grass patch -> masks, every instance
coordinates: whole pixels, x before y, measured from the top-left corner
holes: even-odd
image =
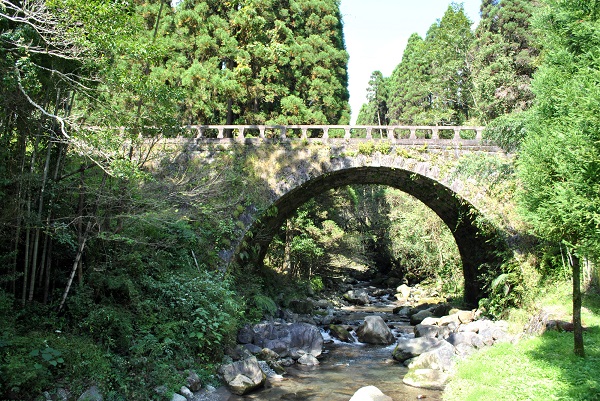
[[[573,333],[549,331],[541,336],[523,339],[516,344],[501,344],[478,353],[458,364],[456,375],[449,384],[444,394],[445,401],[506,400],[600,400],[600,297],[596,294],[586,296],[582,313],[583,320],[588,329],[584,334],[586,357],[581,359],[573,354]],[[565,296],[566,286],[562,286],[546,298],[548,302],[543,304],[570,310],[570,293]]]

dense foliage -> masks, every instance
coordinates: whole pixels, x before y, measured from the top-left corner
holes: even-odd
[[[415,283],[427,280],[444,284],[440,289],[450,294],[460,288],[460,261],[451,233],[431,211],[401,192],[376,186],[355,186],[329,191],[303,206],[281,229],[266,258],[267,269],[255,266],[256,279],[239,287],[234,272],[220,270],[220,257],[245,228],[238,218],[250,204],[256,208],[261,184],[235,148],[213,165],[191,165],[191,160],[156,161],[154,145],[163,137],[177,135],[184,124],[265,123],[348,123],[347,60],[338,0],[132,1],[35,0],[19,2],[0,2],[0,308],[0,394],[8,398],[33,398],[45,390],[66,387],[75,394],[97,383],[109,399],[148,399],[159,397],[155,387],[177,390],[189,369],[197,369],[207,383],[238,325],[274,312],[286,299],[267,285],[291,278],[319,291],[342,267],[371,272],[373,277]],[[391,78],[374,71],[369,82],[368,98],[357,120],[362,124],[490,124],[486,134],[511,151],[519,149],[519,172],[523,184],[522,205],[536,233],[544,239],[542,264],[556,265],[564,248],[573,265],[577,299],[579,259],[598,260],[599,95],[598,91],[599,7],[596,1],[547,0],[536,24],[531,17],[539,2],[519,0],[483,0],[481,23],[473,32],[462,7],[453,3],[423,38],[414,34]],[[484,304],[493,315],[520,302],[524,272],[516,260],[490,280],[492,297]],[[513,172],[477,157],[461,166],[473,177],[486,173],[509,176]],[[497,193],[512,193],[513,187],[498,178]],[[377,150],[372,143],[362,144],[364,152],[385,151],[384,141]]]
[[[245,319],[260,317],[266,303],[260,303],[260,285],[247,295],[236,288],[235,277],[220,270],[219,252],[228,249],[241,228],[235,224],[234,211],[252,199],[258,187],[234,153],[219,162],[227,164],[226,174],[216,174],[218,166],[188,166],[181,160],[156,165],[154,146],[161,138],[178,134],[180,126],[189,123],[263,122],[290,123],[302,122],[337,123],[349,120],[346,62],[339,5],[336,0],[290,1],[284,7],[275,1],[219,2],[215,1],[85,2],[78,0],[0,2],[0,203],[0,394],[6,398],[28,399],[63,386],[75,394],[96,383],[109,399],[148,399],[159,397],[154,388],[165,385],[167,393],[180,388],[187,369],[196,369],[207,382],[237,326]],[[190,167],[199,173],[190,177]]]
[[[443,17],[432,25],[423,39],[416,32],[409,39],[401,61],[389,78],[377,76],[377,70],[369,83],[369,93],[386,93],[379,96],[369,96],[358,117],[358,122],[383,121],[404,125],[452,125],[471,124],[488,125],[498,118],[530,108],[533,98],[530,82],[536,67],[536,61],[539,54],[530,20],[537,3],[523,0],[483,0],[481,7],[481,19],[475,31],[471,30],[471,21],[467,18],[461,5],[451,4]],[[496,129],[487,134],[496,140],[505,141],[520,134],[509,122],[498,121]],[[385,92],[379,90],[383,85]],[[382,110],[388,110],[384,116]]]
[[[520,176],[523,183],[522,203],[526,214],[539,235],[552,241],[562,243],[570,250],[570,260],[573,267],[573,301],[575,332],[575,353],[584,355],[580,315],[581,302],[580,285],[580,259],[584,258],[596,261],[600,251],[599,235],[600,206],[598,174],[600,166],[600,122],[597,106],[600,96],[599,88],[600,78],[598,46],[600,29],[600,5],[595,2],[583,3],[579,1],[556,1],[550,0],[540,17],[538,23],[545,49],[543,61],[534,79],[533,87],[536,98],[534,109],[528,119],[528,130],[520,154]]]

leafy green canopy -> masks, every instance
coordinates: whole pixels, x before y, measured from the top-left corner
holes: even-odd
[[[170,88],[179,88],[183,95],[178,104],[180,120],[190,123],[343,123],[349,120],[347,81],[347,55],[343,37],[339,0],[291,0],[283,3],[271,0],[257,0],[222,2],[213,0],[195,1],[185,0],[167,11],[163,19],[158,21],[157,5],[147,4],[141,7],[150,28],[154,23],[158,28],[157,40],[163,43],[165,54],[151,66],[150,73],[159,82],[167,82]]]
[[[443,17],[431,26],[423,40],[416,33],[410,37],[402,61],[395,69],[390,79],[388,101],[390,123],[440,125],[458,125],[468,120],[473,103],[472,99],[471,76],[468,53],[473,40],[470,21],[465,14],[462,5],[453,4],[449,6]]]
[[[480,123],[486,124],[499,117],[512,112],[524,111],[531,106],[533,99],[531,88],[531,79],[536,67],[536,60],[539,53],[531,23],[531,16],[537,5],[537,1],[521,0],[483,0],[481,7],[481,20],[475,32],[475,39],[471,51],[473,79],[473,93],[476,116]]]
[[[367,90],[367,97],[368,103],[364,104],[361,109],[357,118],[357,124],[362,125],[386,125],[389,123],[388,114],[388,108],[387,104],[388,90],[387,86],[388,80],[380,71],[373,72],[369,81],[369,86]]]
[[[598,179],[600,171],[600,118],[597,107],[600,97],[600,3],[569,0],[547,0],[548,6],[541,15],[539,22],[545,51],[543,62],[535,77],[533,85],[536,100],[528,134],[522,146],[520,173],[524,189],[521,199],[525,212],[540,235],[552,241],[564,243],[570,250],[570,260],[573,271],[573,305],[574,353],[582,358],[585,354],[581,321],[580,258],[597,260],[600,249],[600,187]]]
[[[547,238],[558,241],[565,241],[588,256],[596,255],[599,249],[600,217],[600,188],[598,180],[600,169],[600,116],[597,108],[600,101],[600,23],[599,19],[600,3],[569,0],[562,1],[548,0],[548,6],[537,23],[543,32],[544,60],[535,77],[533,88],[536,95],[536,102],[520,157],[519,173],[523,183],[522,203],[527,214],[540,234]]]

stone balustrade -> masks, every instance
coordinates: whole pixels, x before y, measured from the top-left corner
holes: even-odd
[[[343,138],[347,140],[356,138],[367,139],[373,139],[373,132],[378,132],[381,138],[393,141],[400,139],[416,140],[417,139],[461,141],[467,140],[482,141],[482,134],[485,127],[479,126],[415,126],[393,125],[388,126],[368,125],[188,125],[185,129],[197,132],[196,139],[207,139],[211,138],[220,139],[225,138],[225,132],[229,130],[232,132],[231,137],[237,140],[244,140],[248,138],[266,138],[287,139],[292,136],[296,138],[305,139],[312,138],[326,140],[330,138],[330,131],[344,132]],[[342,136],[335,135],[340,139]]]

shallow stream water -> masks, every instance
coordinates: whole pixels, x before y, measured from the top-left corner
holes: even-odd
[[[348,401],[359,388],[371,385],[375,386],[395,401],[404,401],[420,399],[431,400],[441,400],[441,392],[416,388],[404,385],[402,379],[408,368],[392,359],[392,352],[395,345],[387,346],[380,346],[357,343],[349,344],[330,340],[325,333],[326,344],[318,366],[308,367],[296,364],[289,368],[282,379],[269,379],[264,389],[244,396],[230,396],[227,401],[257,400]],[[363,307],[355,307],[343,308],[349,313],[348,320],[363,320],[365,315],[374,314],[381,315],[389,325],[394,327],[393,331],[397,337],[410,335],[412,328],[408,323],[392,313],[395,302],[388,302]]]

